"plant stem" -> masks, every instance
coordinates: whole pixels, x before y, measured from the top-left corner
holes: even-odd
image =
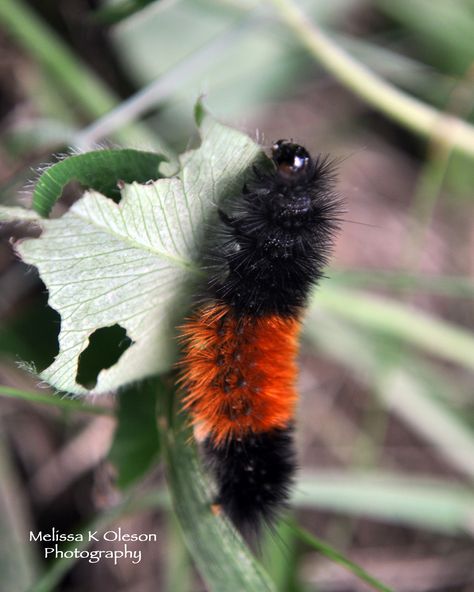
[[[287,523],[297,537],[302,541],[335,563],[340,565],[368,584],[374,590],[381,592],[394,592],[394,591],[369,574],[360,566],[354,563],[348,559],[338,551],[322,540],[316,537],[306,530],[302,528],[295,522],[291,519],[287,519]]]
[[[318,291],[315,302],[326,311],[366,329],[370,329],[417,346],[432,354],[443,357],[468,369],[474,369],[474,337],[467,329],[452,324],[409,306],[402,305],[392,300],[364,294],[355,290],[337,289],[325,286]]]
[[[197,72],[204,71],[207,66],[222,58],[222,54],[225,50],[238,44],[258,21],[256,17],[252,16],[239,22],[187,56],[177,64],[117,106],[112,110],[79,132],[76,138],[76,145],[82,149],[88,149],[92,145],[113,132],[143,115],[146,111],[162,102],[183,86],[190,77]]]
[[[22,48],[38,63],[44,68],[45,72],[57,85],[59,92],[63,91],[75,108],[90,120],[94,120],[106,114],[119,104],[119,99],[69,48],[49,25],[45,22],[21,0],[0,0],[0,23],[15,39]],[[167,148],[162,141],[139,124],[115,132],[115,138],[125,145],[130,143],[130,137],[135,143],[150,145],[160,151],[167,152]]]
[[[474,127],[457,117],[443,113],[405,93],[379,77],[336,44],[317,26],[311,23],[299,8],[290,0],[269,0],[278,11],[281,21],[293,31],[301,42],[319,62],[343,84],[369,104],[389,117],[412,131],[446,146],[451,147],[474,157]]]
[[[81,109],[91,118],[99,117],[114,107],[118,100],[95,75],[84,65],[80,62],[54,31],[21,0],[1,0],[0,5],[0,21],[28,53],[37,61],[78,104]]]
[[[30,401],[30,402],[44,404],[65,410],[70,411],[87,413],[97,415],[113,415],[114,411],[105,407],[89,405],[83,403],[79,400],[50,395],[43,395],[38,393],[25,391],[18,389],[4,386],[0,386],[0,396]]]

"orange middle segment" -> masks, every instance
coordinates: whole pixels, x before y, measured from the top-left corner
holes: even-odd
[[[287,427],[294,416],[296,400],[295,382],[297,370],[295,360],[298,347],[298,336],[301,324],[299,318],[291,318],[272,315],[257,317],[241,315],[237,317],[231,308],[220,303],[203,306],[182,328],[185,349],[182,363],[183,373],[181,381],[187,393],[183,404],[192,412],[197,438],[202,439],[209,436],[218,444],[249,432],[257,433]]]

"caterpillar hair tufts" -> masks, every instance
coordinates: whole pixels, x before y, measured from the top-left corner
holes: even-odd
[[[263,524],[271,524],[288,500],[296,468],[293,432],[297,395],[295,387],[297,372],[296,360],[301,322],[310,291],[320,280],[330,255],[341,212],[341,200],[335,192],[335,165],[327,156],[312,158],[304,147],[287,140],[280,140],[272,146],[272,168],[264,171],[256,168],[239,196],[226,205],[226,211],[219,210],[221,230],[219,243],[212,253],[216,266],[207,282],[206,296],[181,328],[183,351],[181,383],[184,391],[184,406],[191,414],[196,438],[200,442],[217,486],[216,507],[221,508],[243,533],[258,532]]]

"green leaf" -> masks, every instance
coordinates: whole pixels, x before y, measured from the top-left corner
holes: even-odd
[[[332,268],[327,272],[333,285],[338,284],[345,288],[378,288],[401,292],[414,292],[440,294],[455,298],[472,298],[474,294],[474,279],[464,276],[427,275],[380,269],[348,268]]]
[[[109,454],[109,458],[118,470],[117,484],[121,489],[130,485],[145,473],[159,452],[159,442],[156,415],[156,404],[157,392],[156,381],[151,378],[136,385],[131,386],[119,393],[118,423]]]
[[[33,208],[42,216],[47,217],[53,206],[60,197],[63,189],[67,183],[73,180],[77,181],[86,188],[91,188],[115,200],[119,200],[120,192],[117,182],[122,181],[128,183],[134,182],[145,183],[159,178],[158,167],[165,159],[162,155],[129,149],[109,149],[93,151],[77,155],[69,156],[47,168],[40,176],[36,185],[33,196]]]
[[[242,540],[240,536],[226,519],[212,513],[213,495],[213,487],[202,471],[197,456],[190,429],[185,427],[171,408],[176,399],[174,393],[163,386],[159,401],[163,403],[160,420],[161,432],[163,439],[163,452],[166,464],[168,480],[174,508],[183,532],[185,541],[197,567],[211,592],[275,592],[275,587],[263,569]]]
[[[56,396],[39,394],[34,392],[20,390],[20,389],[0,385],[0,396],[25,400],[30,402],[52,406],[67,411],[80,412],[92,414],[96,415],[111,414],[114,412],[110,409],[99,406],[87,405],[76,399],[61,398]]]
[[[202,142],[200,148],[181,156],[181,169],[178,178],[164,179],[145,185],[134,183],[123,187],[121,203],[117,204],[96,191],[89,191],[59,219],[42,219],[28,210],[0,208],[0,219],[32,219],[43,227],[41,238],[22,241],[16,248],[25,262],[36,266],[49,292],[49,305],[61,315],[58,357],[40,376],[58,390],[77,393],[89,392],[76,380],[79,356],[88,346],[89,340],[97,330],[117,324],[124,329],[132,343],[115,364],[99,372],[93,393],[105,393],[128,383],[168,370],[174,359],[175,326],[186,310],[190,293],[189,282],[201,274],[198,261],[204,233],[216,215],[216,206],[223,198],[240,191],[249,167],[262,154],[260,147],[244,134],[228,128],[207,117],[202,122]]]
[[[400,0],[393,2],[386,0],[375,0],[375,4],[380,10],[400,23],[411,33],[411,42],[424,47],[424,55],[426,59],[459,76],[464,76],[466,71],[470,66],[474,57],[474,41],[472,33],[474,25],[474,14],[472,10],[472,4],[457,0],[452,0],[448,2],[430,2],[430,0]]]
[[[314,302],[321,306],[328,312],[339,316],[367,329],[375,330],[389,336],[405,340],[424,349],[429,352],[459,364],[469,369],[474,369],[474,336],[468,331],[409,306],[379,297],[341,288],[330,288],[326,285],[317,292]]]
[[[2,582],[1,589],[10,592],[24,592],[39,576],[39,563],[33,547],[29,540],[29,530],[34,527],[27,508],[26,495],[23,482],[16,473],[16,466],[11,457],[11,449],[5,437],[2,433],[0,439],[0,568],[2,576]]]
[[[294,532],[286,520],[280,520],[278,524],[273,528],[267,530],[264,534],[264,538],[262,544],[262,561],[265,568],[274,582],[278,592],[303,592],[303,587],[298,580],[298,567],[301,553],[301,549]]]
[[[110,24],[116,24],[142,10],[150,4],[157,0],[122,0],[112,4],[106,5],[101,7],[95,11],[94,16],[99,22]]]
[[[345,568],[356,576],[361,580],[365,582],[374,590],[382,592],[394,592],[394,591],[366,572],[362,567],[348,559],[338,551],[325,542],[305,530],[292,521],[288,521],[291,527],[297,537],[309,546],[318,551],[329,559]]]
[[[449,534],[464,534],[472,521],[474,504],[474,492],[470,487],[437,479],[408,476],[394,474],[357,471],[349,472],[335,472],[319,471],[314,473],[304,472],[298,481],[292,501],[297,507],[327,509],[335,512],[361,516],[433,530]]]

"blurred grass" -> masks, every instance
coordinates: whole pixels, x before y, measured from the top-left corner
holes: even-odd
[[[291,520],[289,524],[295,535],[310,547],[321,553],[335,563],[340,565],[352,573],[368,585],[370,589],[382,592],[394,592],[394,591],[366,572],[363,568],[349,560],[335,549],[326,543],[315,537],[306,530]]]
[[[0,386],[0,396],[27,401],[44,405],[49,405],[65,411],[70,411],[86,413],[96,415],[113,414],[113,410],[108,408],[97,405],[92,405],[84,403],[77,399],[61,398],[58,394],[54,395],[45,395],[35,392],[30,392],[11,387]]]
[[[31,525],[31,518],[19,476],[17,476],[3,430],[0,433],[0,567],[2,578],[0,588],[9,592],[22,592],[36,580],[39,570],[39,562],[33,548],[28,543],[28,532]]]
[[[112,110],[119,100],[116,96],[68,47],[47,23],[40,18],[23,0],[3,0],[0,4],[0,22],[7,30],[44,70],[46,81],[66,95],[64,103],[72,102],[75,110],[89,118],[94,119]],[[117,131],[117,139],[127,144],[131,141],[141,142],[154,147],[158,151],[167,152],[167,148],[156,135],[152,134],[144,127],[139,124]]]
[[[442,533],[474,535],[472,520],[474,513],[474,491],[471,487],[446,481],[413,476],[405,476],[394,473],[385,473],[380,470],[366,471],[352,470],[344,472],[331,471],[304,472],[298,482],[293,498],[293,502],[297,508],[324,508],[334,512],[371,517],[385,522],[406,524]]]
[[[65,551],[77,549],[79,552],[87,549],[90,545],[88,533],[96,531],[100,533],[116,524],[122,519],[133,514],[163,507],[166,502],[166,497],[160,491],[144,496],[137,496],[135,491],[130,491],[115,505],[101,512],[90,521],[75,531],[83,535],[83,540],[64,544],[60,549]],[[71,557],[62,557],[57,560],[32,583],[26,592],[54,592],[65,576],[79,559],[72,552]]]
[[[402,339],[412,344],[423,348],[430,353],[443,357],[450,361],[457,363],[469,369],[474,370],[474,336],[471,331],[456,326],[404,304],[355,291],[334,288],[326,285],[315,294],[315,302],[329,312],[342,317],[366,329],[374,330],[393,338]]]
[[[356,377],[367,384],[379,397],[386,408],[399,416],[420,435],[425,438],[450,462],[472,480],[474,476],[474,433],[460,413],[450,407],[450,392],[441,397],[436,395],[436,390],[443,384],[425,370],[422,374],[418,372],[418,364],[423,368],[422,363],[411,352],[404,350],[397,341],[386,340],[369,331],[358,331],[333,318],[313,314],[309,318],[305,333],[309,340],[328,355],[339,361],[344,367],[350,368]],[[453,386],[446,382],[449,387]]]

